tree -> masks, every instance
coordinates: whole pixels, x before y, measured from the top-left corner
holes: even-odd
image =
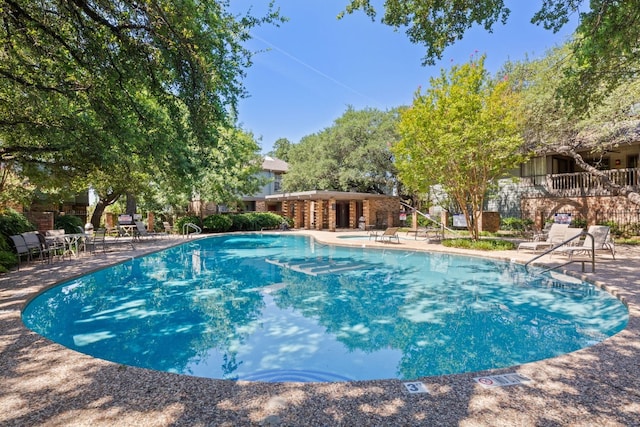
[[[592,158],[604,157],[606,153],[623,145],[637,142],[640,137],[640,115],[637,110],[640,97],[640,81],[636,80],[622,83],[603,97],[598,105],[591,108],[589,114],[577,115],[572,105],[555,96],[563,85],[566,69],[574,67],[577,59],[567,57],[571,46],[563,46],[551,50],[545,57],[538,60],[506,65],[503,73],[508,74],[514,89],[519,90],[523,98],[525,124],[524,140],[529,150],[539,154],[550,152],[560,153],[571,157],[581,169],[594,175],[615,194],[627,197],[632,202],[640,205],[640,195],[629,188],[611,181],[606,174],[586,162],[580,153],[587,153]]]
[[[287,138],[280,138],[276,140],[273,146],[273,150],[268,153],[271,156],[284,161],[287,162],[289,161],[289,151],[291,150],[292,144]]]
[[[332,126],[318,133],[303,137],[299,144],[293,145],[289,153],[289,170],[283,179],[283,186],[286,191],[326,190],[367,192],[381,194],[390,194],[397,185],[396,174],[389,146],[399,138],[395,129],[398,117],[396,111],[383,112],[375,109],[355,110],[350,106],[343,115],[335,121]]]
[[[69,184],[76,187],[92,185],[111,195],[138,191],[149,177],[188,188],[199,178],[198,171],[209,166],[210,156],[201,154],[219,149],[220,129],[233,128],[237,99],[245,95],[241,79],[251,62],[251,53],[242,46],[252,28],[263,23],[279,21],[279,15],[270,8],[263,18],[236,15],[228,11],[229,1],[206,2],[140,1],[124,0],[116,3],[109,1],[11,0],[0,3],[0,159],[39,185]]]
[[[571,15],[580,12],[580,19],[572,49],[577,61],[574,67],[567,70],[568,79],[563,88],[563,95],[579,110],[586,111],[591,101],[599,99],[602,94],[602,86],[610,89],[623,81],[635,78],[639,70],[640,48],[640,0],[589,0],[589,11],[580,11],[581,7],[587,2],[583,0],[544,0],[539,11],[533,16],[531,22],[557,32],[568,21]],[[489,32],[497,22],[505,23],[511,13],[503,0],[480,0],[476,1],[456,0],[447,1],[419,0],[408,2],[400,0],[385,0],[382,22],[397,29],[404,28],[411,42],[425,44],[427,51],[422,63],[433,66],[436,59],[441,59],[444,48],[463,38],[467,30],[475,25],[481,25]],[[374,20],[377,12],[369,0],[350,0],[345,10],[347,14],[361,9]]]
[[[424,93],[418,91],[410,108],[402,111],[399,127],[401,140],[392,146],[401,181],[414,192],[426,193],[431,186],[440,185],[457,202],[464,214],[472,239],[479,238],[478,219],[483,207],[485,196],[492,182],[523,161],[519,97],[511,89],[508,80],[493,81],[484,69],[484,56],[461,66],[454,66],[447,74],[443,69],[440,77],[431,79],[429,88]]]

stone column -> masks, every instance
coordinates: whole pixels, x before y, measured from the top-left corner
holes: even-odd
[[[299,201],[295,201],[294,204],[295,213],[294,216],[294,228],[301,228],[303,227],[304,215],[303,217],[304,211],[304,203]]]
[[[322,228],[324,221],[324,216],[323,218],[324,210],[324,205],[325,201],[321,200],[317,200],[319,201],[316,201],[316,221],[315,228],[318,230],[322,230]]]
[[[311,203],[309,200],[305,200],[304,203],[304,228],[308,230],[309,229],[311,229]]]
[[[358,223],[357,220],[356,213],[356,209],[357,205],[355,200],[351,200],[349,203],[349,228],[352,229],[357,228]]]
[[[329,231],[336,231],[336,212],[337,208],[336,203],[336,198],[332,198],[328,200],[329,206],[329,217],[328,219]]]

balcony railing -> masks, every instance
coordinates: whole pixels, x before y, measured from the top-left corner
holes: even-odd
[[[605,186],[603,179],[587,172],[579,172],[575,173],[540,175],[525,177],[521,177],[521,186],[526,188],[529,195],[570,197],[573,196],[582,196],[611,195],[611,191],[609,187]],[[601,171],[608,177],[611,182],[623,187],[630,187],[637,190],[640,189],[640,168],[630,168],[626,169],[616,169]]]

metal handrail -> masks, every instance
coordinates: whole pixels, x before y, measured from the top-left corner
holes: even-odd
[[[186,236],[186,238],[189,238],[191,233],[188,233],[189,228],[194,230],[194,234],[199,234],[203,231],[202,230],[198,225],[189,222],[184,224],[182,230],[182,234]]]
[[[424,217],[433,222],[442,228],[444,235],[444,230],[451,231],[449,232],[455,233],[455,230],[453,230],[449,228],[437,220],[432,217],[428,214],[426,214],[420,211],[416,208],[406,203],[402,202],[400,202],[401,205],[406,207],[419,214]]]
[[[594,236],[586,231],[582,231],[581,233],[566,240],[561,243],[557,246],[553,246],[542,253],[533,258],[524,264],[525,268],[528,274],[528,266],[534,261],[554,251],[568,243],[574,240],[579,239],[584,236],[587,236],[591,238],[591,255],[592,273],[595,272],[595,240]],[[582,270],[584,273],[584,260],[574,261],[570,255],[570,260],[563,264],[549,268],[539,273],[542,273],[562,267],[567,265],[573,262],[582,262]]]

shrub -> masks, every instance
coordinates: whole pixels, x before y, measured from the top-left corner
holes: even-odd
[[[476,240],[459,238],[457,239],[447,239],[442,241],[443,246],[487,251],[492,250],[511,250],[515,248],[515,243],[506,240],[494,239],[486,239]]]
[[[570,227],[575,228],[586,228],[587,224],[587,221],[584,219],[578,218],[574,218],[576,219],[573,219],[570,225]]]
[[[205,218],[203,221],[204,228],[213,232],[225,232],[230,230],[233,224],[232,219],[228,215],[218,214],[214,214]]]
[[[0,213],[0,272],[5,272],[10,268],[17,265],[17,258],[13,250],[13,244],[10,240],[10,236],[20,234],[27,231],[32,231],[36,229],[33,224],[30,223],[25,216],[12,209],[8,209]]]
[[[82,228],[84,224],[80,218],[72,215],[60,215],[55,218],[54,225],[54,229],[64,229],[66,234],[73,234],[78,233],[77,226]]]
[[[501,220],[501,229],[505,230],[514,231],[524,231],[528,229],[534,222],[530,219],[522,219],[514,217],[506,217]]]
[[[231,231],[240,231],[253,230],[252,225],[250,220],[246,214],[234,214],[229,216],[232,221]]]

